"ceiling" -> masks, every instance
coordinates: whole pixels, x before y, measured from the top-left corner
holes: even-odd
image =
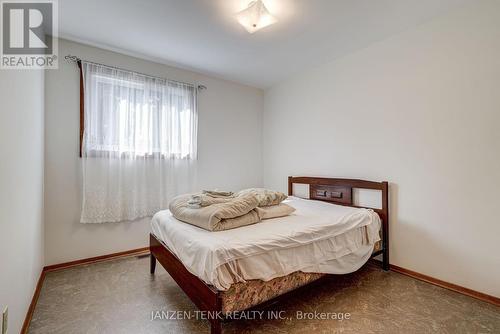
[[[245,8],[249,0],[59,0],[59,23],[60,37],[118,51],[261,88],[267,88],[299,71],[337,58],[429,20],[470,0],[263,0],[271,13],[278,18],[278,22],[253,34],[248,34],[235,20],[234,13]]]

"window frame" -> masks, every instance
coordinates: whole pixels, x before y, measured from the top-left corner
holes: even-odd
[[[80,81],[80,115],[79,152],[79,157],[82,158],[83,156],[83,144],[85,132],[85,90],[84,88],[85,86],[82,61],[79,59],[77,63],[79,69]],[[103,153],[105,153],[111,156],[117,154],[127,155],[131,153],[125,152],[120,153],[112,151],[90,151],[86,153],[86,157],[96,157]],[[147,158],[160,157],[160,159],[170,159],[171,157],[158,152],[154,153],[145,155],[142,157]],[[196,85],[192,85],[194,92],[194,105],[196,110],[197,101],[196,102],[197,96],[196,92],[197,88]],[[194,156],[188,155],[181,159],[196,159],[196,155]],[[144,74],[128,70],[122,69],[117,68],[118,70],[135,73],[142,75]],[[163,80],[168,84],[169,80],[161,78],[157,78]],[[200,86],[204,89],[207,88],[204,86]],[[197,110],[193,111],[197,114]],[[109,67],[111,66],[103,65]],[[114,78],[109,78],[112,80]]]

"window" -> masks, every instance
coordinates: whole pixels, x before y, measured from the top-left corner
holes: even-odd
[[[197,129],[196,88],[192,85],[161,79],[93,63],[85,62],[82,65],[84,105],[81,122],[84,126],[81,132],[82,155],[90,157],[97,156],[140,157],[158,156],[163,158],[176,159],[196,159]]]

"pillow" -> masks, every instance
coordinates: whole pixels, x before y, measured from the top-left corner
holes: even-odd
[[[281,204],[271,206],[261,207],[257,207],[256,209],[259,215],[259,216],[262,220],[286,216],[289,215],[295,211],[296,209],[286,204],[281,203]]]
[[[248,188],[238,192],[237,196],[243,196],[249,194],[253,194],[257,199],[259,203],[258,206],[261,207],[268,206],[277,205],[287,198],[287,195],[281,192],[262,188]]]

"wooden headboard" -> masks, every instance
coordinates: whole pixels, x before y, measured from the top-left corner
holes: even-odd
[[[315,177],[296,177],[290,176],[288,179],[288,195],[293,196],[293,184],[305,184],[309,185],[309,199],[318,200],[329,202],[336,204],[354,207],[361,207],[353,204],[353,188],[360,189],[380,190],[382,194],[382,208],[377,208],[363,207],[374,210],[379,216],[382,222],[382,249],[379,254],[383,254],[383,266],[385,270],[389,270],[389,189],[388,182],[378,182],[354,179],[331,178]]]

